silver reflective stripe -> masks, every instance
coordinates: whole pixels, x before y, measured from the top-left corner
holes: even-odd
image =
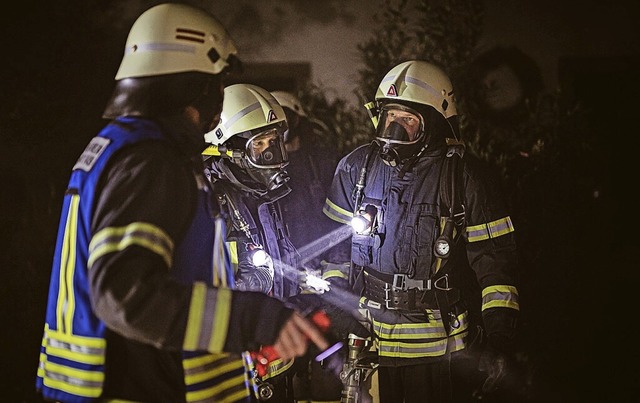
[[[89,252],[88,267],[91,268],[95,260],[107,254],[123,250],[130,246],[136,245],[147,249],[157,254],[163,258],[169,268],[172,264],[172,258],[174,245],[172,239],[160,228],[152,224],[144,222],[135,222],[126,226],[120,227],[108,227],[104,228],[94,235],[89,245]]]
[[[79,353],[89,355],[103,355],[105,351],[105,348],[100,348],[83,346],[50,338],[48,341],[48,346],[69,351],[73,353]]]
[[[459,351],[465,347],[464,338],[468,332],[468,312],[464,312],[453,319],[451,325],[451,334],[447,335],[439,310],[428,310],[424,312],[430,322],[414,323],[401,316],[397,317],[402,323],[391,324],[373,320],[373,328],[378,337],[378,347],[380,356],[405,358],[432,357],[444,355],[448,351]]]
[[[482,310],[493,308],[507,308],[519,310],[519,296],[516,286],[496,285],[494,286],[490,286],[483,289],[482,296]]]
[[[224,123],[225,129],[225,130],[229,130],[229,128],[233,126],[236,122],[253,111],[261,108],[260,102],[256,102],[244,108],[235,114],[231,117]]]
[[[509,216],[484,224],[469,226],[466,228],[467,238],[469,242],[475,242],[492,238],[496,238],[514,231],[514,227]]]
[[[188,53],[196,53],[196,47],[182,44],[160,43],[146,43],[144,44],[137,44],[135,48],[135,52],[158,51],[168,51]],[[128,47],[125,51],[126,54],[132,53],[134,51],[134,47]]]
[[[92,388],[102,388],[103,382],[101,381],[97,381],[83,380],[73,377],[65,375],[49,370],[46,364],[44,369],[45,375],[45,379],[47,379],[65,383],[65,384],[79,387]]]

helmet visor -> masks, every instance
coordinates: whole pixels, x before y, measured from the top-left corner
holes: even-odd
[[[258,168],[282,168],[288,164],[288,158],[284,144],[284,135],[276,128],[270,128],[270,129],[259,132],[248,139],[246,145],[246,152],[247,158],[250,164]]]
[[[413,144],[417,142],[422,138],[424,131],[424,120],[421,114],[411,108],[398,104],[387,104],[381,108],[379,115],[379,122],[377,128],[376,138],[381,141],[394,144]]]

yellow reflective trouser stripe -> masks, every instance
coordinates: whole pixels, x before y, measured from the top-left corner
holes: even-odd
[[[89,248],[89,256],[88,267],[91,268],[95,260],[109,253],[123,250],[132,245],[140,246],[149,250],[159,255],[165,262],[168,268],[172,266],[172,257],[174,246],[172,239],[160,228],[152,224],[143,222],[135,222],[123,227],[108,227],[101,230],[95,234],[90,243]]]
[[[267,374],[263,378],[263,380],[269,379],[274,377],[284,372],[292,366],[295,360],[291,360],[286,362],[279,358],[269,363],[268,370]]]
[[[379,356],[408,358],[427,357],[441,356],[447,352],[452,352],[459,351],[465,348],[464,338],[468,332],[462,332],[448,337],[448,338],[431,342],[419,343],[407,343],[398,341],[378,340],[378,352]]]
[[[489,223],[472,226],[468,226],[466,229],[467,235],[468,242],[475,242],[492,238],[495,238],[510,233],[514,231],[514,227],[509,216],[490,222]]]
[[[59,273],[59,283],[57,304],[56,312],[57,328],[61,329],[70,334],[73,330],[73,317],[75,306],[75,300],[73,282],[75,271],[78,209],[80,199],[78,194],[71,196],[69,209],[66,222],[61,254],[61,265]]]
[[[213,386],[200,389],[196,386],[195,389],[187,392],[187,401],[191,402],[195,402],[215,397],[214,401],[231,401],[230,396],[240,395],[240,398],[248,396],[249,392],[245,371],[244,360],[238,355],[224,354],[208,354],[200,356],[183,359],[183,366],[185,373],[185,383],[189,388],[194,389],[193,386],[199,383],[205,383],[218,377],[228,374],[231,378],[215,383]]]
[[[228,402],[236,401],[245,397],[249,396],[250,392],[246,385],[246,375],[243,373],[237,376],[216,384],[214,386],[196,391],[188,391],[186,398],[187,402],[211,401],[211,398],[216,397],[213,401]]]
[[[373,327],[375,331],[381,338],[390,339],[418,339],[443,338],[447,336],[445,329],[440,321],[435,321],[427,323],[405,323],[391,324],[380,322],[374,319],[373,322]]]
[[[231,357],[227,354],[222,354],[218,355],[207,355],[193,359],[184,359],[183,362],[185,374],[185,380],[188,386],[189,385],[195,384],[241,368],[244,370],[244,365],[243,360],[237,357]]]
[[[345,224],[349,224],[353,216],[352,212],[346,210],[338,206],[332,202],[327,198],[323,207],[323,213],[333,220]]]
[[[447,335],[438,310],[425,310],[430,322],[420,323],[399,323],[393,324],[383,323],[373,319],[373,328],[378,338],[378,352],[379,356],[409,358],[440,356],[449,351],[459,351],[465,347],[464,340],[468,330],[468,315],[466,311],[458,315],[455,321],[451,326],[451,334]]]
[[[465,344],[464,338],[466,335],[466,331],[465,334],[458,334],[450,336],[448,340],[447,351],[448,352],[454,352],[459,351],[465,348],[466,346],[466,342]]]
[[[208,288],[203,282],[195,282],[193,287],[186,332],[183,346],[186,351],[206,350],[212,352],[221,352],[227,337],[228,325],[231,307],[232,291],[226,288]]]
[[[483,311],[490,308],[497,308],[495,307],[515,309],[519,311],[519,295],[516,287],[504,285],[497,285],[484,288],[482,292],[482,302],[483,300],[482,309]]]

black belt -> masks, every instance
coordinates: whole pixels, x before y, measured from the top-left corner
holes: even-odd
[[[421,311],[427,309],[437,309],[434,290],[431,289],[431,280],[416,280],[409,278],[403,274],[388,275],[370,270],[365,270],[364,283],[364,296],[367,298],[385,305],[388,309],[412,311]]]

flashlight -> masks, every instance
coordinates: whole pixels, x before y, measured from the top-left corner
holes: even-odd
[[[366,207],[360,209],[355,217],[351,221],[351,225],[355,232],[360,235],[365,235],[372,234],[375,224],[375,220],[377,216],[377,210],[375,206],[371,205],[367,205]]]
[[[263,266],[268,264],[269,256],[261,247],[256,247],[256,249],[251,250],[250,253],[250,257],[252,262],[254,266],[258,267],[259,266]]]

